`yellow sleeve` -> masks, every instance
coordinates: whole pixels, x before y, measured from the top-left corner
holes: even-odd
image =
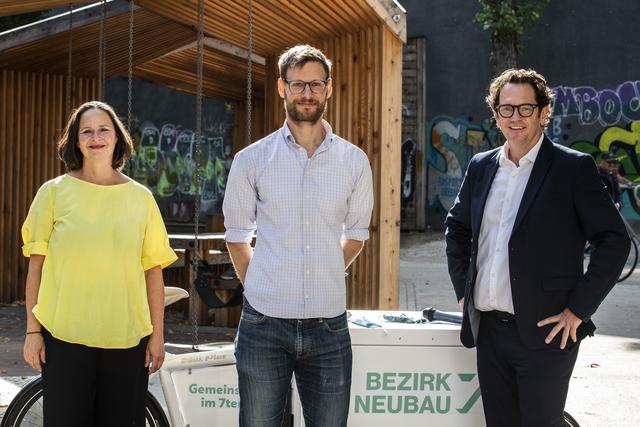
[[[22,247],[23,255],[29,258],[32,254],[47,255],[49,239],[53,230],[54,206],[54,202],[52,193],[53,189],[50,185],[44,184],[38,191],[35,196],[21,230],[24,245]]]
[[[145,271],[156,266],[163,268],[167,267],[177,259],[176,255],[169,245],[169,241],[165,226],[157,204],[151,195],[149,195],[149,205],[145,232],[142,250],[142,264]]]

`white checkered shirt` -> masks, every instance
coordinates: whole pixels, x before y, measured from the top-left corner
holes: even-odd
[[[338,316],[346,310],[345,268],[341,239],[367,241],[373,202],[371,169],[366,154],[359,148],[334,134],[329,124],[323,121],[327,136],[310,159],[305,149],[296,144],[286,122],[282,128],[236,154],[228,177],[223,206],[227,241],[249,243],[256,231],[256,246],[245,277],[245,297],[255,309],[268,316],[295,319]]]

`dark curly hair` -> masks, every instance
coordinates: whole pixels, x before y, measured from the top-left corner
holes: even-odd
[[[496,108],[499,102],[499,96],[502,89],[507,83],[530,84],[534,90],[536,101],[539,107],[540,115],[544,107],[551,106],[555,95],[547,83],[546,79],[539,73],[531,69],[508,69],[503,72],[491,82],[488,94],[485,99],[486,103],[493,112],[496,112]],[[543,122],[547,125],[549,117],[545,117]]]

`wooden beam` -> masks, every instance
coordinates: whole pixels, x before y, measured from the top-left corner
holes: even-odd
[[[225,41],[210,37],[204,37],[203,41],[204,45],[210,48],[217,50],[242,58],[246,59],[249,53],[248,50],[239,47]],[[254,62],[264,66],[266,63],[266,58],[262,56],[252,53],[251,56],[252,62]]]
[[[69,30],[69,12],[65,12],[30,24],[0,33],[0,52],[18,46],[46,38]],[[98,2],[72,11],[74,29],[98,22],[102,19],[102,7]],[[129,3],[125,0],[110,0],[107,5],[107,8],[106,19],[123,14],[129,13]],[[134,6],[134,10],[139,10],[139,6]],[[0,5],[0,13],[2,8]]]
[[[204,37],[203,42],[204,46],[209,48],[227,53],[240,58],[246,59],[248,55],[248,51],[244,49],[224,41],[210,37]],[[171,56],[176,53],[182,52],[182,51],[194,48],[197,46],[197,41],[193,41],[170,52],[164,54],[155,59]],[[266,63],[266,58],[262,56],[252,53],[251,57],[253,62],[264,66]]]
[[[382,33],[381,59],[382,63],[381,93],[380,160],[380,168],[376,171],[380,176],[378,192],[373,196],[379,199],[379,291],[378,309],[383,310],[398,309],[400,229],[400,199],[401,137],[402,73],[402,44],[395,34],[387,26],[383,26]]]
[[[395,0],[364,0],[376,13],[381,20],[385,23],[387,28],[398,38],[404,43],[406,43],[407,39],[406,10]]]

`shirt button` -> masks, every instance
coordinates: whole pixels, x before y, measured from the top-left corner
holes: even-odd
[[[308,221],[306,221],[305,224],[308,225],[311,223]]]
[[[308,270],[306,270],[306,274],[309,275],[310,273],[310,271]]]
[[[310,245],[306,245],[306,249],[310,249]]]

